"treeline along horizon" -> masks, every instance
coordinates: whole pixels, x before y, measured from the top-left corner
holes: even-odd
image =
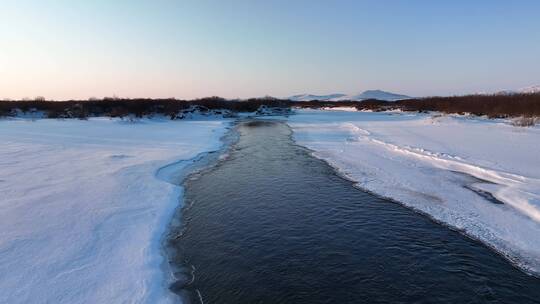
[[[232,112],[255,112],[263,106],[273,108],[308,108],[317,109],[331,107],[354,107],[359,110],[371,110],[376,111],[397,110],[420,112],[433,111],[445,113],[484,115],[493,118],[500,118],[524,116],[529,117],[540,117],[540,93],[533,94],[477,95],[414,98],[392,102],[373,99],[358,101],[296,101],[269,97],[240,100],[231,100],[219,97],[212,97],[190,100],[170,99],[128,98],[108,97],[101,99],[56,101],[52,100],[46,100],[42,97],[31,100],[0,100],[0,116],[15,116],[22,112],[43,112],[47,118],[81,118],[102,116],[111,117],[123,117],[130,116],[141,117],[157,114],[165,115],[173,119],[183,118],[178,114],[195,109],[200,112],[226,110]]]

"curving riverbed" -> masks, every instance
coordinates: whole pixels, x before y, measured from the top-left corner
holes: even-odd
[[[338,176],[332,168],[322,161],[311,157],[308,150],[293,144],[290,130],[284,123],[267,121],[248,121],[238,124],[239,141],[231,147],[227,159],[212,168],[190,178],[185,185],[185,206],[182,211],[181,225],[171,236],[169,246],[176,249],[173,260],[177,281],[170,289],[182,295],[184,301],[212,303],[445,303],[540,303],[540,280],[523,273],[486,247],[399,205],[354,188],[352,183]]]

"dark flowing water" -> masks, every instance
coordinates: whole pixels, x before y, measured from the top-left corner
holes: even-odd
[[[169,244],[177,250],[174,260],[179,281],[170,288],[195,304],[202,299],[206,303],[466,303],[540,303],[540,280],[522,273],[486,247],[399,205],[355,189],[350,182],[341,178],[325,163],[310,156],[305,149],[294,145],[287,126],[278,122],[251,122],[239,124],[240,140],[230,151],[230,157],[217,166],[186,183],[186,205],[182,214],[183,225]]]

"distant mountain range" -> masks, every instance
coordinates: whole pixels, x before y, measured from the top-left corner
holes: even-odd
[[[380,90],[367,90],[359,94],[350,95],[338,93],[323,95],[304,94],[296,95],[289,97],[290,100],[297,101],[309,101],[313,100],[328,101],[337,101],[348,100],[359,101],[369,99],[374,99],[390,101],[394,101],[412,98],[405,95],[397,94]]]
[[[531,86],[522,88],[515,90],[502,90],[495,93],[496,94],[502,95],[513,94],[525,94],[540,93],[540,85],[534,85],[536,86]]]
[[[291,96],[288,99],[295,101],[310,101],[314,100],[325,101],[343,101],[345,100],[360,101],[368,99],[375,99],[389,101],[395,101],[413,98],[409,96],[380,90],[367,90],[359,94],[348,95],[348,94],[337,93],[325,95],[302,94]],[[504,95],[511,94],[523,94],[540,93],[540,85],[536,85],[513,90],[503,90],[495,92],[494,94]],[[480,94],[489,94],[487,93],[477,93]]]
[[[337,100],[346,96],[348,95],[344,94],[341,94],[337,93],[335,94],[323,95],[303,94],[296,95],[292,96],[289,97],[290,100],[297,101],[308,101],[315,100],[326,101]]]

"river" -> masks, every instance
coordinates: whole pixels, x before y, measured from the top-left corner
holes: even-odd
[[[240,138],[230,149],[227,158],[211,168],[193,176],[185,182],[185,205],[181,213],[181,225],[172,234],[168,245],[176,250],[172,259],[178,281],[170,288],[182,296],[184,302],[199,303],[410,303],[540,303],[540,280],[521,272],[487,247],[396,203],[388,201],[353,187],[353,183],[342,178],[326,163],[311,156],[306,149],[296,145],[291,138],[291,131],[284,122],[254,120],[240,123],[236,128]]]

